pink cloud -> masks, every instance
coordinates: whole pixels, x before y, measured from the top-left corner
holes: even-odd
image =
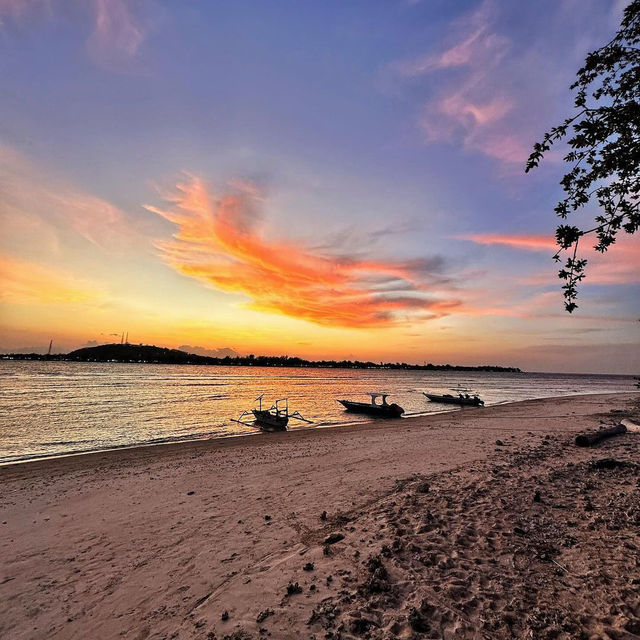
[[[397,66],[400,74],[406,77],[424,76],[438,70],[451,70],[439,80],[439,89],[424,105],[418,122],[427,142],[446,142],[460,145],[469,152],[478,152],[507,164],[524,163],[529,153],[529,140],[522,138],[513,125],[517,100],[505,90],[509,79],[504,73],[503,63],[511,49],[510,40],[495,31],[496,8],[492,2],[485,1],[476,10],[463,15],[451,25],[452,42],[442,49]],[[496,89],[497,79],[500,79],[500,88]]]
[[[472,234],[470,235],[455,236],[458,239],[471,241],[477,244],[488,245],[500,245],[518,249],[522,249],[534,251],[551,251],[555,252],[558,248],[554,237],[545,235],[516,235],[494,234]]]
[[[399,64],[398,67],[402,75],[413,76],[421,75],[439,69],[443,69],[467,65],[471,60],[486,31],[486,27],[481,27],[469,34],[460,42],[454,45],[448,49],[439,53],[427,55],[414,60]]]
[[[640,282],[640,242],[637,237],[623,233],[612,247],[606,252],[602,253],[590,250],[588,235],[584,237],[580,254],[588,259],[588,263],[584,285],[595,284],[608,285]],[[558,248],[555,238],[551,236],[539,235],[472,234],[472,235],[457,236],[457,239],[467,240],[484,245],[498,245],[520,250],[535,251],[542,251],[555,254]],[[542,285],[557,282],[556,273],[546,272],[521,279],[521,284]]]
[[[119,255],[128,249],[140,250],[144,242],[142,231],[134,218],[109,202],[66,184],[63,178],[46,174],[10,147],[0,145],[0,182],[2,186],[2,205],[0,209],[0,223],[4,232],[5,245],[11,243],[17,246],[37,246],[42,250],[45,243],[47,248],[57,251],[62,237],[75,237]]]
[[[509,164],[523,164],[530,153],[530,149],[527,141],[517,135],[500,131],[496,131],[482,135],[466,138],[465,143],[467,148],[479,151],[487,156]]]
[[[87,51],[95,63],[111,70],[130,72],[146,36],[144,13],[149,4],[145,1],[123,0],[62,0],[0,0],[0,27],[4,22],[19,24],[31,23],[44,16],[50,18],[57,13],[73,19],[83,29],[87,29],[85,11],[88,6],[92,13],[91,31],[86,41]],[[69,12],[69,5],[74,9]]]
[[[449,44],[441,51],[432,52],[423,56],[396,65],[399,72],[406,76],[417,76],[426,74],[436,70],[447,69],[466,66],[475,63],[479,58],[487,61],[501,57],[505,54],[508,47],[508,40],[499,35],[492,32],[490,28],[493,20],[494,8],[491,2],[484,0],[475,11],[464,14],[452,23]]]
[[[133,60],[136,56],[145,36],[143,29],[131,11],[130,4],[125,0],[94,0],[95,6],[95,23],[93,32],[87,41],[87,47],[91,56],[97,63],[110,68],[116,68]]]

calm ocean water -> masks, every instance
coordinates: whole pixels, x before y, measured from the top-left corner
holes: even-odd
[[[365,419],[344,412],[335,398],[356,398],[368,392],[385,391],[410,414],[424,414],[456,409],[428,402],[421,391],[448,392],[460,385],[478,392],[488,405],[528,399],[576,394],[631,391],[635,388],[632,376],[613,376],[527,373],[520,374],[492,373],[267,368],[0,361],[0,463],[47,456],[141,444],[255,433],[251,429],[230,421],[244,409],[252,409],[254,399],[263,392],[266,401],[288,396],[291,410],[298,410],[315,424],[291,424],[292,429],[361,422]]]

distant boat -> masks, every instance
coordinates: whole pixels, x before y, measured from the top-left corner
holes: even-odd
[[[453,404],[463,406],[484,406],[484,401],[476,395],[472,396],[465,394],[466,395],[459,394],[456,396],[449,394],[431,394],[424,392],[424,394],[430,401],[447,404]]]
[[[274,405],[268,409],[262,409],[262,401],[264,394],[262,394],[255,400],[259,403],[258,407],[248,411],[243,411],[237,419],[231,420],[247,426],[253,427],[257,426],[263,431],[271,432],[276,431],[286,431],[290,419],[296,419],[308,423],[312,423],[312,421],[305,419],[297,410],[293,413],[289,414],[288,399],[286,398],[276,400]],[[253,422],[246,421],[246,417],[253,415]]]
[[[336,400],[341,404],[350,412],[363,414],[385,418],[400,418],[404,412],[404,409],[395,403],[388,404],[386,400],[389,394],[375,393],[371,393],[371,402],[367,403],[348,400]],[[375,403],[378,397],[383,398],[380,404]]]

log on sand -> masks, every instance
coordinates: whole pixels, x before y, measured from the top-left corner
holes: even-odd
[[[583,434],[579,434],[575,439],[576,445],[584,447],[596,444],[604,440],[627,432],[627,427],[623,424],[619,424],[612,427],[589,433]]]

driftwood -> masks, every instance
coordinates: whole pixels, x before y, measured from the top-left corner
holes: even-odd
[[[627,432],[627,427],[623,424],[619,424],[612,427],[589,433],[577,435],[575,441],[576,445],[584,447],[596,444],[604,440]]]

